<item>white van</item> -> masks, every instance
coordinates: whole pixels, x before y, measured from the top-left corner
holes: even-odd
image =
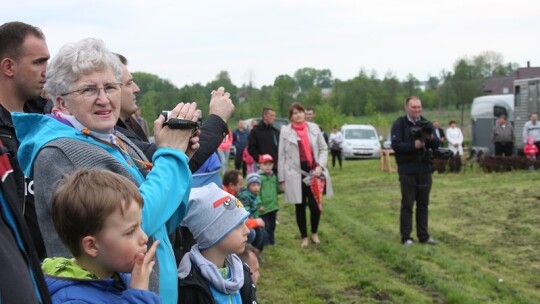
[[[345,125],[341,127],[341,132],[343,139],[342,146],[342,155],[344,159],[353,158],[380,158],[381,147],[378,134],[375,128],[371,125]]]

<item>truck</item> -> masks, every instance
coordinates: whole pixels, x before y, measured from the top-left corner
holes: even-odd
[[[474,98],[471,108],[471,127],[472,141],[470,151],[470,155],[471,157],[480,155],[489,156],[493,154],[494,150],[494,145],[491,140],[492,131],[499,116],[504,115],[506,116],[509,123],[513,123],[514,119],[514,94],[503,94],[501,95],[487,95]]]
[[[497,118],[502,115],[506,116],[508,122],[512,124],[514,131],[515,140],[514,145],[517,154],[521,154],[525,140],[523,137],[523,129],[524,125],[530,118],[531,113],[540,112],[540,78],[528,78],[524,79],[515,79],[513,83],[514,89],[514,94],[492,95],[481,96],[474,98],[471,109],[471,128],[472,140],[470,152],[471,157],[480,155],[489,156],[493,154],[494,146],[491,140],[492,130],[496,123]]]

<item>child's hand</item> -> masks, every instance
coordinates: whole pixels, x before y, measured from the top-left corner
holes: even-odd
[[[155,263],[154,259],[157,248],[159,244],[159,240],[156,240],[146,254],[140,253],[138,255],[133,269],[131,278],[130,287],[135,289],[148,290],[149,286],[149,279]]]

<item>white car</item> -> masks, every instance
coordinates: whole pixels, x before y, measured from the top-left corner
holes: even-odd
[[[380,158],[381,146],[376,129],[371,125],[344,125],[341,129],[343,140],[341,145],[342,149],[342,155],[344,159],[357,158]]]

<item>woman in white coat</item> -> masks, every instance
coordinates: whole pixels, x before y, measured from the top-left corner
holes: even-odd
[[[446,138],[448,142],[448,147],[453,153],[455,155],[460,154],[458,155],[463,156],[463,149],[462,145],[463,141],[463,136],[461,130],[456,126],[456,122],[452,119],[449,123],[449,127],[446,131]]]
[[[305,121],[305,108],[299,103],[294,102],[289,108],[289,116],[290,124],[282,128],[279,141],[278,174],[278,179],[280,187],[285,193],[285,202],[296,204],[296,220],[302,238],[301,247],[306,247],[309,242],[307,231],[306,210],[308,206],[310,210],[311,234],[311,241],[316,244],[320,243],[318,235],[318,227],[321,213],[311,189],[301,180],[305,177],[302,172],[311,172],[312,175],[319,176],[324,173],[328,172],[326,168],[328,153],[328,148],[323,136],[318,125]],[[326,195],[332,195],[332,188],[330,178],[325,173],[326,179]]]

